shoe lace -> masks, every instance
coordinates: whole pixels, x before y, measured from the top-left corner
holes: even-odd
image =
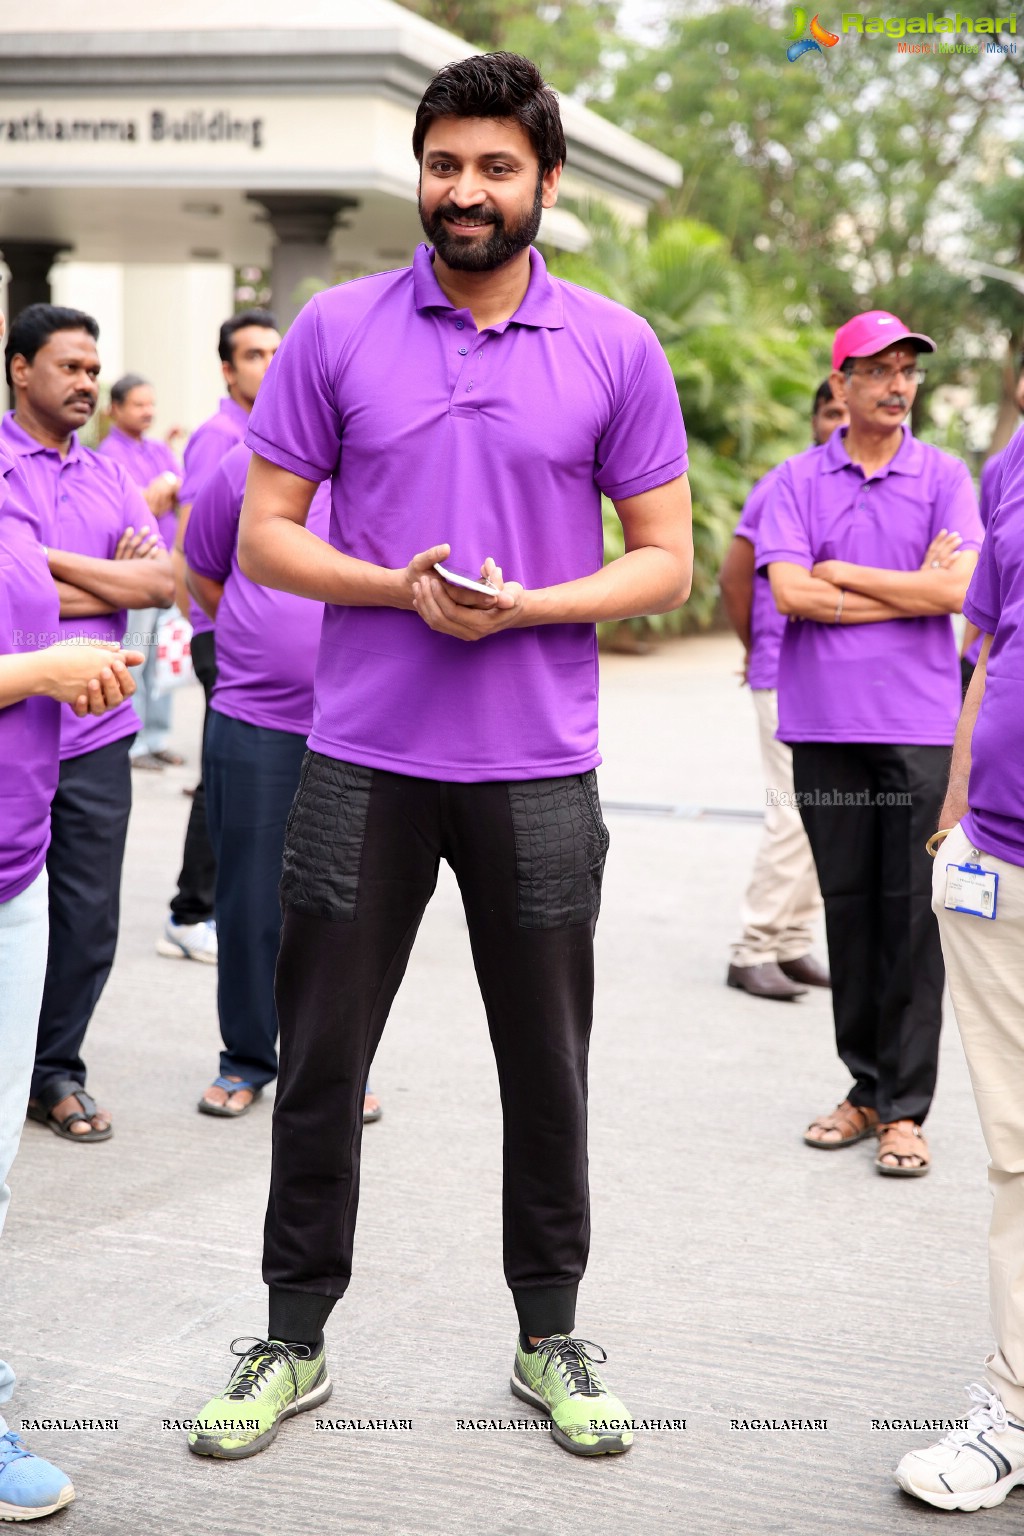
[[[1008,1428],[1008,1418],[1006,1408],[998,1394],[986,1385],[972,1382],[966,1389],[971,1400],[976,1405],[968,1416],[966,1429],[950,1431],[942,1442],[961,1447],[980,1433],[990,1429],[1001,1432]]]
[[[563,1335],[554,1335],[538,1344],[537,1353],[546,1356],[546,1361],[542,1378],[553,1365],[568,1380],[569,1396],[600,1397],[605,1389],[597,1372],[592,1368],[593,1364],[606,1362],[607,1355],[603,1348],[590,1341]],[[599,1351],[597,1355],[590,1354],[591,1350]]]
[[[13,1431],[9,1431],[0,1437],[0,1465],[5,1467],[18,1459],[28,1458],[31,1454],[18,1439],[17,1434]]]
[[[295,1365],[297,1360],[313,1358],[309,1346],[299,1345],[290,1348],[280,1341],[241,1337],[232,1341],[231,1352],[242,1360],[243,1364],[234,1371],[224,1398],[231,1400],[243,1400],[254,1396],[272,1370],[279,1364],[286,1365],[291,1375],[295,1394],[300,1395]]]

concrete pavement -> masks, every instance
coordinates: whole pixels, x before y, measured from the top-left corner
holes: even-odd
[[[636,1417],[685,1420],[686,1429],[640,1435],[630,1456],[587,1462],[565,1455],[545,1433],[459,1429],[458,1420],[530,1417],[507,1389],[515,1327],[500,1268],[500,1122],[495,1076],[454,881],[443,872],[373,1071],[385,1118],[366,1130],[355,1278],[327,1333],[335,1394],[328,1407],[286,1425],[269,1453],[238,1464],[197,1462],[164,1422],[192,1414],[227,1379],[230,1340],[265,1328],[259,1257],[269,1158],[270,1102],[235,1124],[197,1115],[194,1102],[216,1070],[215,969],[156,957],[154,947],[178,865],[188,805],[180,790],[195,774],[198,699],[176,700],[176,744],[191,755],[191,769],[136,777],[119,958],[86,1043],[92,1089],[117,1115],[113,1141],[77,1149],[28,1124],[12,1178],[13,1205],[0,1250],[3,1305],[0,1352],[20,1373],[8,1419],[117,1419],[116,1431],[31,1433],[30,1443],[73,1475],[79,1500],[51,1523],[67,1536],[236,1536],[445,1536],[654,1533],[896,1536],[946,1529],[944,1516],[899,1494],[889,1472],[902,1452],[936,1436],[872,1428],[872,1420],[960,1416],[987,1349],[985,1154],[951,1010],[930,1136],[936,1167],[925,1181],[882,1180],[873,1173],[871,1143],[829,1156],[803,1148],[799,1135],[810,1118],[842,1097],[848,1083],[835,1058],[827,993],[790,1005],[755,1001],[722,985],[739,902],[758,838],[757,822],[608,812],[612,843],[599,936],[599,976],[591,1077],[594,1244],[577,1329],[608,1351],[607,1377]],[[650,657],[603,659],[604,799],[757,811],[761,802],[753,708],[732,677],[739,654],[729,639],[676,641]],[[318,1432],[315,1418],[412,1419],[412,1430]],[[733,1429],[733,1419],[827,1419],[828,1429],[795,1432]],[[1018,1529],[1024,1492],[973,1522],[989,1533]]]

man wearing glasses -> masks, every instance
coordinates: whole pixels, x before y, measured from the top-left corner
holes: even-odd
[[[781,467],[761,527],[756,560],[767,569],[777,607],[790,618],[782,645],[778,683],[779,739],[792,745],[795,789],[824,898],[838,1052],[855,1081],[841,1104],[809,1125],[804,1141],[830,1151],[878,1134],[875,1168],[884,1175],[913,1178],[929,1171],[929,1153],[922,1131],[936,1082],[944,970],[937,926],[930,908],[931,865],[925,847],[943,800],[960,700],[959,666],[950,615],[961,609],[983,536],[970,475],[961,461],[914,438],[906,421],[921,381],[919,354],[936,350],[928,337],[913,333],[893,314],[874,311],[856,316],[836,331],[831,388],[849,410],[849,426]]]

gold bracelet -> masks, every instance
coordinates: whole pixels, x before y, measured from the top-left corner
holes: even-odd
[[[947,828],[939,830],[929,838],[925,845],[926,850],[930,857],[935,858],[937,855],[939,847],[945,839],[955,829],[951,828]]]
[[[841,620],[845,596],[845,589],[840,589],[840,594],[834,618],[834,624],[839,624]]]

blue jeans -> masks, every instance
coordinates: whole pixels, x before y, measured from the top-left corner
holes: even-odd
[[[220,1060],[220,1074],[240,1077],[260,1088],[276,1078],[278,1021],[274,997],[274,980],[281,929],[279,890],[285,832],[306,749],[306,736],[249,724],[209,709],[203,764],[208,825],[217,863],[215,903],[218,943],[218,1012],[224,1048]]]
[[[37,1026],[46,967],[48,936],[48,894],[45,866],[33,883],[18,896],[0,905],[0,1014],[0,1228],[2,1232],[10,1199],[7,1177],[17,1152],[24,1122],[35,1055]],[[9,1401],[15,1380],[13,1370],[0,1359],[0,1404]],[[0,1415],[0,1435],[6,1433],[6,1423]]]
[[[142,720],[142,727],[135,739],[130,754],[132,758],[167,749],[170,737],[172,693],[155,691],[157,655],[156,635],[159,624],[167,615],[166,609],[131,610],[127,616],[126,635],[135,638],[129,647],[143,651],[146,659],[141,666],[130,669],[137,686],[134,705]]]

